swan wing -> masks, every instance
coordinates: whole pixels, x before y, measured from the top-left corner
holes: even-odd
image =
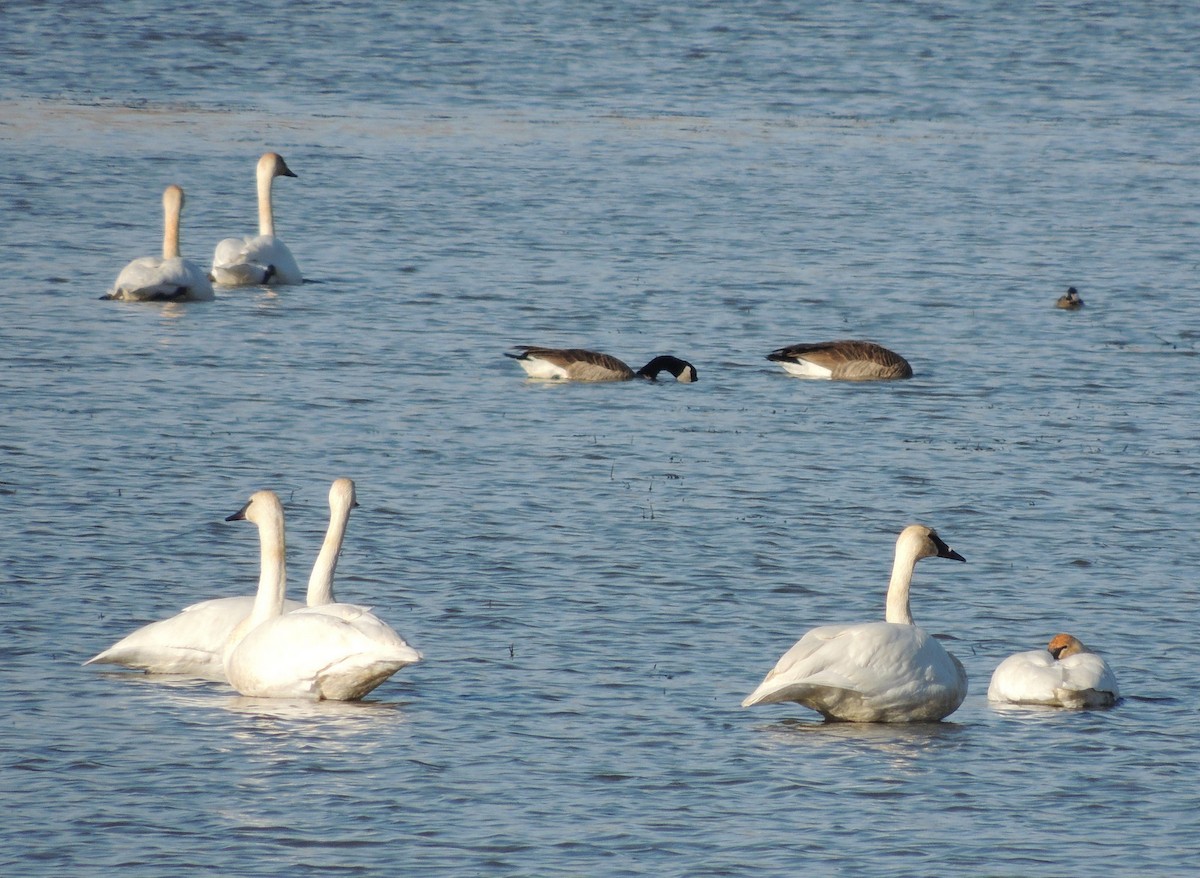
[[[990,680],[987,696],[989,701],[1005,703],[1050,704],[1058,703],[1054,691],[1062,685],[1063,677],[1062,667],[1047,650],[1036,650],[1014,654],[1007,657],[997,666]]]
[[[372,612],[370,607],[343,603],[333,603],[309,607],[304,607],[296,611],[335,617],[353,628],[375,646],[394,650],[396,654],[407,658],[409,663],[413,663],[421,659],[421,654],[406,643],[394,629]]]
[[[794,700],[822,713],[826,718],[856,721],[914,721],[939,719],[955,710],[966,695],[966,678],[960,664],[929,634],[916,626],[883,622],[819,627],[809,632],[783,656],[757,689],[743,701],[743,706]]]
[[[1072,655],[1059,661],[1044,649],[1013,654],[998,665],[989,683],[988,698],[992,702],[1078,708],[1112,705],[1120,694],[1114,675],[1102,656],[1089,652]]]
[[[223,665],[224,646],[232,631],[250,614],[255,597],[248,595],[210,599],[190,605],[176,615],[144,625],[84,663],[118,665],[150,673],[192,676],[210,680],[225,680]],[[300,607],[299,601],[285,601],[285,613]]]
[[[348,621],[341,615],[353,615],[353,611],[338,609],[347,605],[330,604],[317,607],[305,607],[271,620],[251,631],[230,655],[227,667],[229,681],[241,694],[268,697],[296,697],[336,700],[358,700],[401,668],[420,660],[421,656],[387,626],[367,611]]]
[[[208,600],[190,606],[174,616],[145,625],[89,660],[84,664],[115,664],[151,673],[178,674],[218,680],[224,680],[221,658],[223,646],[230,633],[249,613],[253,604],[253,596],[238,596]]]
[[[215,250],[212,268],[213,277],[218,283],[228,286],[259,285],[267,283],[294,284],[302,282],[302,276],[295,260],[288,247],[274,235],[259,235],[240,238],[228,238],[219,242]]]
[[[130,263],[120,272],[108,298],[132,301],[194,301],[209,300],[213,298],[212,284],[198,265],[181,258],[164,259],[157,257],[143,257]]]
[[[1072,655],[1060,661],[1063,674],[1062,684],[1057,693],[1064,706],[1079,707],[1089,707],[1108,706],[1114,704],[1119,697],[1119,690],[1115,676],[1105,660],[1100,655],[1088,652]]]

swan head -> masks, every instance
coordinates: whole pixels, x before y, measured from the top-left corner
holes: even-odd
[[[1077,638],[1069,634],[1059,633],[1049,643],[1047,649],[1056,660],[1061,660],[1072,655],[1089,652],[1083,643]]]
[[[273,518],[282,519],[283,513],[282,506],[277,495],[273,492],[268,490],[260,490],[252,495],[246,504],[237,512],[227,517],[226,521],[246,520],[256,524],[260,524]]]
[[[278,176],[298,177],[288,167],[282,156],[273,152],[268,152],[261,157],[258,164],[257,172],[260,177],[264,176],[268,179]]]
[[[910,555],[914,561],[929,557],[940,557],[965,562],[965,558],[954,550],[941,539],[933,528],[923,525],[915,524],[907,527],[900,534],[897,541],[897,555],[906,554]]]
[[[348,478],[338,478],[332,484],[329,494],[329,504],[331,509],[343,508],[348,509],[358,508],[354,481]]]
[[[175,184],[170,184],[164,189],[163,198],[163,204],[164,208],[167,212],[177,214],[181,212],[185,201],[184,192],[182,188]]]

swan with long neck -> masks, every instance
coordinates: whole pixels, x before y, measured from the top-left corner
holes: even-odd
[[[219,242],[215,250],[211,272],[213,280],[224,286],[237,286],[271,284],[302,284],[303,277],[294,257],[288,247],[276,237],[272,201],[273,179],[278,176],[296,177],[282,157],[270,151],[261,157],[256,167],[256,179],[259,228],[259,235],[225,239]]]
[[[348,478],[338,478],[332,484],[329,494],[330,518],[329,526],[309,578],[306,595],[306,606],[317,606],[334,603],[333,581],[351,510],[358,506],[354,481]]]
[[[1046,649],[1017,653],[1006,658],[996,668],[991,678],[988,691],[988,700],[997,703],[1040,705],[1075,709],[1111,706],[1119,699],[1119,690],[1115,676],[1105,659],[1090,650],[1077,638],[1061,632],[1051,640]]]
[[[173,184],[166,187],[163,194],[164,226],[162,257],[147,256],[132,260],[120,273],[113,287],[103,298],[130,301],[203,301],[214,299],[213,288],[206,274],[198,265],[180,256],[180,226],[185,197],[181,187]]]
[[[256,595],[241,595],[206,600],[192,605],[173,616],[141,627],[85,663],[118,665],[150,673],[193,676],[205,679],[225,681],[224,650],[235,628],[250,615],[256,600]],[[351,510],[357,506],[354,481],[339,477],[329,491],[330,519],[326,534],[309,579],[307,601],[310,606],[333,603],[333,578]],[[284,613],[299,609],[305,604],[284,598]],[[266,558],[260,570],[273,577],[278,573]]]
[[[284,534],[282,507],[273,492],[259,491],[229,520],[244,519],[259,525],[263,568],[259,591],[250,615],[234,629],[225,647],[224,662],[227,681],[244,696],[348,701],[361,699],[403,667],[421,660],[421,655],[365,607],[336,602],[304,607],[289,613],[282,613],[283,566],[281,562]]]
[[[963,702],[968,688],[962,664],[923,629],[915,625],[910,608],[910,587],[916,563],[926,557],[939,557],[961,561],[966,560],[942,541],[933,529],[922,525],[909,525],[897,539],[893,568],[886,600],[885,621],[824,626],[810,630],[777,663],[757,688],[742,703],[742,707],[793,700],[818,712],[829,721],[874,722],[918,722],[939,720],[952,713]]]

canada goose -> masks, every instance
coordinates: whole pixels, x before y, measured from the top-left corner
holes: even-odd
[[[798,344],[778,349],[767,355],[767,360],[779,362],[790,375],[807,378],[856,381],[902,379],[911,377],[913,373],[911,366],[903,357],[877,344],[856,340],[839,340],[810,344]]]
[[[243,696],[346,701],[359,700],[399,670],[420,660],[422,656],[366,607],[337,603],[308,606],[285,613],[283,607],[286,576],[284,561],[285,539],[283,508],[273,491],[257,491],[245,506],[226,520],[249,520],[258,526],[261,546],[262,574],[251,614],[234,629],[225,646],[224,664],[227,681]]]
[[[698,381],[697,371],[693,365],[676,357],[667,355],[657,356],[636,372],[622,361],[610,355],[583,349],[558,349],[521,345],[514,348],[520,353],[504,353],[509,357],[514,358],[530,377],[540,379],[551,379],[587,382],[623,381],[641,377],[655,381],[660,371],[667,371],[684,384]]]
[[[272,152],[263,155],[257,164],[256,175],[259,227],[259,235],[224,239],[216,245],[211,272],[213,280],[224,286],[237,286],[267,284],[299,284],[303,282],[301,271],[289,249],[275,234],[271,195],[273,179],[278,176],[296,177],[281,156]]]
[[[994,702],[1074,708],[1105,707],[1113,705],[1120,694],[1114,674],[1103,658],[1087,649],[1076,637],[1060,633],[1049,642],[1047,649],[1017,653],[1006,658],[997,667],[992,675],[988,691],[988,700]]]
[[[1056,307],[1060,309],[1069,310],[1076,310],[1082,308],[1084,303],[1078,293],[1076,288],[1072,286],[1068,288],[1066,293],[1058,298],[1056,302]]]
[[[940,539],[933,529],[922,525],[910,525],[899,534],[886,601],[885,621],[823,626],[808,631],[778,662],[755,691],[742,702],[742,707],[793,700],[821,713],[826,720],[860,722],[910,722],[937,721],[952,713],[964,701],[968,683],[962,664],[933,637],[914,624],[909,605],[910,585],[916,561],[928,557],[966,560]]]
[[[196,264],[180,257],[180,220],[185,199],[183,189],[173,184],[166,187],[163,194],[164,222],[162,257],[147,256],[133,260],[121,271],[113,287],[103,298],[107,299],[133,301],[206,301],[215,298],[212,286],[203,270]]]
[[[158,674],[179,674],[224,682],[223,651],[231,633],[252,611],[255,595],[240,595],[205,600],[189,606],[175,615],[140,627],[83,664],[112,664]],[[330,518],[325,539],[311,572],[307,594],[307,605],[312,606],[333,603],[333,578],[351,509],[357,506],[354,484],[351,479],[339,478],[332,484],[329,494]],[[299,601],[284,599],[284,612],[291,612],[303,606]]]

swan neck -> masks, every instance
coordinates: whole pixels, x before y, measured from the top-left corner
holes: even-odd
[[[272,192],[273,174],[270,168],[260,166],[257,175],[257,192],[259,219],[259,234],[265,236],[275,236],[272,205]]]
[[[182,197],[169,192],[164,197],[164,219],[163,260],[180,258],[180,223],[182,204]]]
[[[250,617],[251,628],[271,618],[281,615],[283,611],[286,587],[285,534],[283,521],[271,518],[263,522],[259,525],[261,547],[260,552],[261,571],[258,589]]]
[[[334,511],[324,540],[308,582],[306,601],[307,606],[319,606],[334,603],[333,588],[333,581],[349,518],[349,508]]]
[[[897,545],[895,557],[887,594],[885,617],[885,622],[913,625],[914,621],[910,608],[910,587],[917,558],[911,551],[907,551],[901,545]]]
[[[250,613],[236,625],[224,644],[222,659],[228,675],[232,657],[238,646],[247,635],[261,624],[283,614],[286,584],[285,545],[285,533],[283,513],[276,497],[272,494],[268,497],[259,498],[261,503],[270,504],[260,518],[253,518],[258,527],[260,542],[260,576],[258,589]],[[256,494],[251,499],[252,504],[260,495]],[[244,517],[245,508],[236,517]]]

